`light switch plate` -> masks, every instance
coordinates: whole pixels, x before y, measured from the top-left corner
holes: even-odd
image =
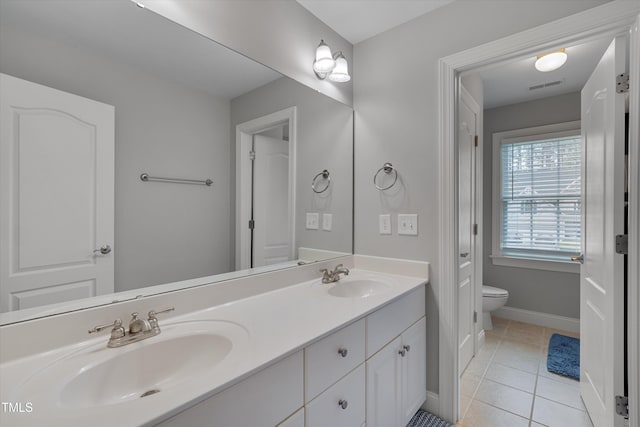
[[[306,216],[306,229],[313,229],[317,230],[319,227],[319,213],[307,213]]]
[[[391,215],[387,214],[381,214],[383,215],[379,215],[379,234],[384,235],[390,235],[391,233]]]
[[[323,216],[322,229],[325,231],[331,231],[332,227],[332,214],[328,213],[324,213]]]
[[[398,235],[418,235],[418,214],[398,214]]]

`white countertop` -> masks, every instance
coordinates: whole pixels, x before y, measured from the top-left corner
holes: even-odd
[[[169,319],[159,320],[167,336],[175,323],[196,320],[217,320],[239,325],[243,333],[237,333],[233,349],[217,368],[148,397],[135,399],[112,405],[87,407],[65,406],[60,401],[59,392],[72,378],[50,387],[33,387],[32,381],[41,381],[40,370],[73,353],[91,351],[95,357],[108,357],[115,352],[123,352],[137,345],[163,338],[162,334],[144,341],[115,349],[106,348],[107,337],[103,336],[43,353],[14,360],[0,365],[0,394],[2,402],[31,402],[33,410],[29,413],[11,414],[0,412],[0,424],[4,426],[38,426],[42,425],[87,426],[129,426],[152,425],[182,411],[332,332],[366,315],[425,283],[426,278],[410,277],[353,269],[345,281],[367,278],[381,279],[392,284],[389,290],[363,298],[346,298],[329,295],[328,289],[341,283],[325,285],[316,279]]]

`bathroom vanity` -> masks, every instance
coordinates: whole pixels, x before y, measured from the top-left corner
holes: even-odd
[[[37,322],[53,336],[58,335],[64,345],[22,344],[20,349],[2,351],[0,396],[3,402],[31,402],[32,413],[0,413],[1,425],[31,426],[49,424],[53,419],[65,425],[198,426],[208,424],[224,426],[343,426],[384,426],[405,424],[426,399],[426,343],[425,284],[428,280],[428,264],[350,255],[342,260],[351,272],[336,283],[322,284],[318,268],[334,268],[335,260],[252,277],[262,284],[256,288],[249,278],[238,278],[232,289],[253,288],[252,295],[234,296],[224,282],[152,297],[147,300],[123,303],[119,313],[176,306],[176,310],[159,316],[160,335],[115,348],[108,348],[109,333],[65,344],[59,326],[88,330],[98,320],[113,314],[113,305],[0,328],[0,338],[4,342],[20,334],[28,334]]]

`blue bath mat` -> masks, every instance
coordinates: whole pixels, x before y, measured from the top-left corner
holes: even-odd
[[[454,427],[453,425],[432,414],[420,409],[412,418],[407,425],[407,427]]]
[[[579,339],[557,334],[553,334],[550,338],[547,361],[547,370],[576,380],[580,379],[580,341]]]

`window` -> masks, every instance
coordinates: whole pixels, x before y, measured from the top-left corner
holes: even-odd
[[[493,260],[495,264],[520,266],[565,271],[575,271],[575,265],[563,266],[558,264],[570,262],[570,257],[580,252],[581,238],[581,167],[582,145],[578,121],[553,125],[498,133],[494,134],[493,239]]]

